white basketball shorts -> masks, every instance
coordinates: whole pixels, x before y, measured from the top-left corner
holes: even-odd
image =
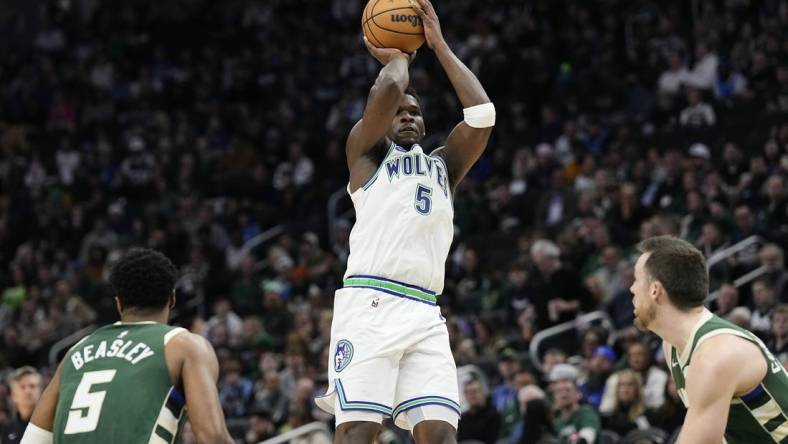
[[[452,424],[456,430],[460,413],[457,372],[450,346],[447,328],[439,307],[435,304],[436,295],[424,289],[379,277],[365,276],[354,276],[345,280],[345,288],[338,290],[335,295],[328,370],[329,387],[326,394],[316,399],[317,405],[322,409],[336,416],[336,424],[353,421],[370,421],[380,423],[386,417],[392,417],[397,426],[410,431],[422,420],[440,420]]]

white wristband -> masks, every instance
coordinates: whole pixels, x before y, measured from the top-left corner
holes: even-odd
[[[487,128],[495,125],[496,112],[493,103],[490,102],[463,109],[465,123],[474,128]]]
[[[37,426],[31,422],[29,423],[21,440],[19,444],[53,444],[53,433],[45,430]]]

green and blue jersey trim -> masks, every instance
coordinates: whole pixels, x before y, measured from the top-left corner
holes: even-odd
[[[344,279],[343,283],[345,288],[367,288],[379,291],[399,297],[429,304],[430,305],[437,305],[437,295],[432,291],[416,286],[377,276],[363,275],[354,275]]]
[[[335,379],[335,388],[340,404],[340,408],[344,411],[368,411],[380,413],[387,416],[391,416],[392,412],[392,408],[378,403],[363,401],[352,401],[348,400],[340,379]]]
[[[458,403],[448,398],[437,396],[423,396],[404,401],[393,409],[393,417],[395,418],[400,414],[411,409],[427,405],[437,405],[447,407],[454,411],[459,415],[461,415],[461,410]]]
[[[415,408],[428,405],[436,405],[448,408],[461,415],[461,410],[459,404],[451,399],[439,396],[424,396],[410,399],[402,402],[394,409],[385,405],[377,403],[365,401],[354,401],[348,400],[346,393],[340,379],[334,379],[335,391],[338,398],[341,410],[346,411],[368,411],[382,414],[390,417],[395,418],[402,413]],[[323,397],[331,395],[324,395]]]

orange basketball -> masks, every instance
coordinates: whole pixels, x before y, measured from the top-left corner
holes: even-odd
[[[372,45],[381,48],[395,48],[407,53],[412,53],[420,47],[425,41],[421,19],[412,6],[412,0],[369,0],[362,14],[362,28],[365,36]]]

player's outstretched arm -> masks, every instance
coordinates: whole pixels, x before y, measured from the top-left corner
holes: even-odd
[[[59,385],[62,362],[61,362],[51,380],[43,392],[33,412],[20,444],[50,444],[54,441],[52,431],[59,395]]]
[[[686,389],[689,406],[677,444],[718,444],[722,442],[728,419],[731,401],[735,395],[745,393],[755,387],[762,379],[766,370],[765,360],[755,345],[743,339],[730,335],[719,335],[704,341],[694,353],[686,377]],[[741,366],[742,362],[747,362],[748,366]]]
[[[189,418],[198,443],[203,444],[232,444],[233,440],[228,432],[217,389],[217,383],[219,372],[219,367],[216,355],[213,348],[207,340],[198,335],[188,333],[175,336],[170,342],[182,357],[181,376],[181,382],[186,400]]]
[[[441,65],[448,77],[464,109],[465,119],[452,130],[443,148],[438,152],[445,160],[449,169],[449,178],[454,188],[461,181],[485,149],[495,122],[495,109],[480,82],[473,73],[451,50],[442,35],[438,18],[430,0],[416,0],[414,8],[423,20],[426,41],[429,47],[433,49]]]
[[[390,127],[404,93],[408,86],[409,80],[408,66],[412,57],[397,49],[387,48],[375,48],[364,37],[364,42],[372,55],[384,65],[370,91],[362,118],[352,129],[347,140],[346,151],[348,166],[352,175],[355,164],[362,158],[383,138]],[[362,177],[359,182],[363,183],[368,177]],[[351,182],[356,182],[353,178],[351,174]],[[372,175],[374,168],[367,176]],[[355,188],[351,183],[351,188]]]

